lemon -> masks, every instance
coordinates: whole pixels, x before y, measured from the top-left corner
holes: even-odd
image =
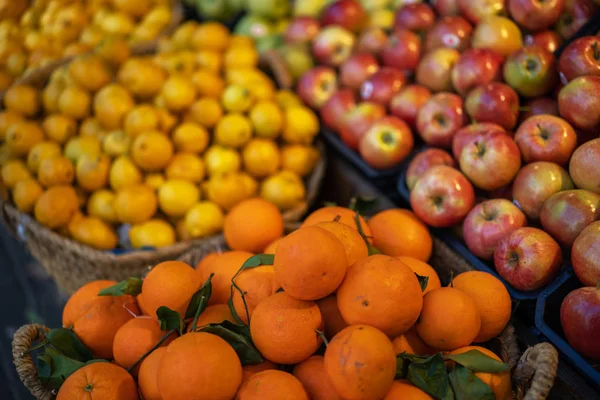
[[[79,128],[79,132],[80,136],[93,136],[97,137],[101,139],[106,135],[106,132],[100,123],[96,118],[86,118],[81,124]]]
[[[8,110],[0,112],[0,140],[4,140],[6,133],[7,129],[12,125],[25,119],[23,115],[16,111]]]
[[[188,119],[207,128],[214,128],[223,116],[223,110],[220,103],[217,99],[209,97],[203,97],[195,102],[191,107],[188,114]]]
[[[208,145],[209,139],[209,135],[205,128],[193,122],[187,122],[178,126],[173,133],[173,140],[176,150],[179,151],[196,153],[200,154],[205,150]]]
[[[254,99],[253,95],[251,91],[245,87],[238,85],[233,84],[226,87],[223,93],[221,98],[223,106],[227,111],[232,112],[242,113],[250,109],[254,103]]]
[[[73,218],[68,227],[69,232],[74,239],[82,243],[99,250],[108,250],[113,249],[117,246],[118,238],[113,228],[101,219],[96,217],[82,217],[78,218]]]
[[[289,90],[281,90],[276,93],[275,99],[277,103],[281,108],[285,110],[292,107],[299,106],[303,106],[302,100],[293,92]]]
[[[77,181],[80,187],[88,191],[93,191],[98,190],[106,186],[108,182],[109,170],[111,165],[110,160],[106,155],[89,155],[85,154],[79,158],[76,165],[76,173]]]
[[[123,188],[116,193],[113,205],[117,215],[118,220],[122,223],[138,224],[149,220],[156,213],[157,207],[157,198],[153,189],[145,185],[138,184],[133,186]]]
[[[19,180],[14,186],[12,194],[12,198],[18,210],[24,213],[30,213],[33,211],[35,204],[44,191],[40,184],[35,179]]]
[[[183,216],[200,198],[200,190],[191,182],[179,179],[169,179],[158,189],[158,199],[160,209],[167,215],[172,217]]]
[[[5,138],[6,145],[10,150],[12,155],[17,156],[26,156],[33,147],[44,140],[44,133],[37,123],[27,121],[20,121],[8,127]]]
[[[264,178],[274,173],[279,169],[280,163],[280,155],[278,147],[273,141],[266,139],[253,139],[243,148],[242,157],[245,170],[251,175],[257,178]]]
[[[131,136],[134,137],[141,133],[158,129],[159,125],[159,116],[156,110],[153,106],[146,104],[135,106],[125,117],[124,128],[126,133]]]
[[[285,141],[291,144],[311,144],[314,138],[319,133],[319,122],[313,111],[304,106],[289,107],[285,112],[285,126],[283,132],[283,137]]]
[[[210,50],[201,50],[196,53],[196,60],[199,67],[206,68],[216,73],[220,73],[222,67],[223,61],[223,57],[221,53],[216,51]]]
[[[171,160],[165,171],[166,177],[169,179],[180,179],[187,180],[194,183],[200,183],[204,179],[205,173],[205,167],[203,159],[198,155],[190,153],[177,153]]]
[[[305,145],[286,145],[281,151],[282,165],[282,169],[293,172],[303,177],[311,173],[320,157],[318,150],[313,147]]]
[[[206,152],[204,156],[205,165],[209,176],[214,176],[225,173],[239,171],[241,164],[241,158],[238,152],[232,149],[217,145],[212,145]]]
[[[34,213],[36,220],[45,226],[51,229],[56,229],[67,225],[69,222],[78,211],[79,207],[79,202],[77,194],[75,190],[72,186],[53,186],[45,191],[38,199],[34,208]]]
[[[193,36],[197,29],[199,24],[195,21],[187,21],[179,26],[171,36],[171,41],[174,47],[179,50],[189,48]]]
[[[167,166],[173,155],[173,146],[170,140],[160,132],[154,131],[139,134],[134,140],[131,147],[131,156],[136,165],[145,171],[152,172],[160,171]]]
[[[120,129],[125,115],[136,106],[134,100],[131,95],[123,86],[113,83],[104,87],[97,92],[94,98],[93,103],[94,115],[107,130]]]
[[[91,216],[99,218],[108,223],[117,223],[118,221],[117,215],[113,205],[115,194],[109,190],[104,189],[93,192],[89,198],[87,204],[87,213]]]
[[[252,196],[248,191],[248,182],[239,172],[230,172],[228,173],[211,177],[206,186],[206,192],[208,199],[214,202],[224,209],[229,210],[241,201]]]
[[[16,160],[10,160],[4,163],[1,170],[2,183],[9,188],[13,188],[19,181],[28,180],[32,178],[31,172],[30,171],[22,160],[14,159]]]
[[[64,154],[71,162],[76,163],[80,157],[84,155],[93,156],[98,156],[101,152],[101,143],[98,137],[92,136],[81,136],[70,139],[67,143],[64,150]]]
[[[291,209],[301,204],[305,201],[305,188],[301,178],[296,174],[290,171],[282,171],[269,177],[262,182],[260,190],[260,196],[266,200],[273,203],[282,210],[286,210]]]
[[[209,97],[220,98],[224,91],[225,87],[225,83],[221,77],[216,73],[209,69],[205,68],[200,69],[195,71],[191,77],[192,81],[198,89],[199,96],[205,96]]]
[[[249,120],[241,114],[228,114],[220,120],[215,129],[215,139],[216,143],[224,146],[236,148],[244,146],[252,137],[252,127]]]
[[[83,119],[89,115],[92,101],[90,94],[85,89],[75,86],[70,86],[63,90],[58,98],[58,110],[63,114],[77,120]]]
[[[122,130],[115,130],[110,132],[104,137],[102,142],[103,152],[107,155],[113,157],[117,157],[126,154],[129,150],[132,141],[132,137]]]
[[[57,157],[62,154],[62,150],[59,144],[49,141],[45,141],[39,143],[32,148],[29,153],[27,157],[27,164],[29,168],[32,172],[37,173],[40,164],[44,159],[49,158]]]
[[[144,184],[156,190],[157,190],[164,184],[166,180],[164,175],[161,173],[150,173],[146,175],[144,180]]]
[[[133,248],[140,248],[147,247],[158,248],[168,246],[176,242],[175,231],[169,223],[160,219],[153,219],[133,226],[129,232],[129,238]]]
[[[209,236],[218,233],[222,230],[224,222],[224,215],[220,207],[216,203],[209,201],[203,201],[195,204],[185,215],[184,224],[186,232],[193,238],[199,238]]]
[[[259,56],[257,50],[253,47],[242,47],[238,46],[236,47],[232,47],[227,50],[224,55],[224,65],[226,69],[232,68],[247,67],[256,67],[258,63]]]
[[[192,239],[192,237],[188,231],[186,225],[185,218],[181,218],[176,222],[175,227],[176,234],[179,241],[186,241]]]
[[[44,187],[48,187],[62,185],[68,185],[72,183],[75,175],[73,165],[71,161],[65,157],[59,156],[60,157],[46,158],[40,164],[38,172],[38,180]]]
[[[169,111],[178,112],[183,111],[191,106],[195,100],[197,93],[196,87],[187,79],[181,76],[173,75],[166,80],[161,90],[161,96],[164,98],[166,107]]]
[[[272,139],[277,138],[280,134],[283,127],[283,114],[279,106],[275,103],[271,101],[261,101],[256,103],[250,112],[249,117],[257,137]]]
[[[199,25],[193,34],[190,43],[193,48],[197,50],[212,50],[220,52],[224,51],[229,46],[229,31],[223,24],[216,22],[206,22]]]
[[[131,186],[136,185],[142,182],[142,175],[140,171],[128,156],[123,155],[115,159],[110,167],[109,176],[109,183],[113,190],[119,190]]]

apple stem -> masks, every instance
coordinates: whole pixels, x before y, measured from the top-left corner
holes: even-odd
[[[540,124],[537,124],[537,128],[539,129],[540,133],[540,137],[545,140],[548,140],[549,136],[548,137],[548,132],[544,129],[543,128]]]
[[[528,72],[532,72],[536,70],[538,66],[537,62],[531,59],[527,59],[525,63],[525,67]]]
[[[385,133],[384,131],[381,137],[381,138],[383,142],[384,143],[388,145],[391,144],[393,144],[394,141],[393,136],[391,133],[386,131]]]

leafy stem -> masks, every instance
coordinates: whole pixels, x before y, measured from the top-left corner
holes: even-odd
[[[169,336],[178,331],[176,330],[178,329],[172,329],[165,334],[150,350],[143,355],[132,365],[128,368],[127,367],[127,372],[131,372],[132,371],[149,355],[155,350],[161,346],[167,339]]]

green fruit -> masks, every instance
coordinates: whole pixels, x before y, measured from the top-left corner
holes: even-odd
[[[280,47],[284,44],[284,40],[283,35],[279,34],[271,34],[267,36],[262,38],[261,38],[256,41],[256,47],[259,53],[261,53],[267,50],[276,49]]]
[[[266,19],[259,17],[251,15],[246,15],[239,21],[234,30],[235,33],[240,35],[249,36],[256,40],[263,38],[269,35],[273,32],[273,27]]]
[[[276,20],[284,17],[289,14],[290,10],[290,0],[247,0],[247,5],[249,13],[268,18]]]
[[[324,0],[296,0],[294,4],[293,15],[297,17],[300,16],[309,16],[313,17],[318,18],[325,6],[327,5],[328,1]]]
[[[314,66],[313,60],[310,51],[304,46],[293,45],[291,46],[285,46],[281,47],[280,52],[287,64],[294,79],[298,79]]]
[[[196,10],[200,16],[206,19],[214,19],[218,20],[223,21],[227,20],[233,17],[234,13],[228,6],[227,0],[196,0]]]

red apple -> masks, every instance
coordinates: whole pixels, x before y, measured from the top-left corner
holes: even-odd
[[[393,97],[389,105],[391,114],[396,116],[403,120],[412,127],[415,127],[418,112],[423,105],[431,96],[431,92],[424,86],[416,84],[412,84],[404,87]]]
[[[357,43],[357,47],[356,51],[363,53],[379,54],[387,43],[387,36],[385,32],[382,28],[378,27],[369,27],[362,32],[359,37]]]
[[[537,115],[529,118],[520,125],[515,134],[515,140],[526,163],[538,161],[548,161],[563,165],[567,163],[577,144],[577,135],[572,127],[564,119],[550,115]]]
[[[544,202],[552,195],[558,192],[575,188],[567,172],[557,164],[553,163],[540,161],[525,165],[519,172],[515,178],[512,187],[512,193],[515,204],[520,207],[530,220],[538,220]]]
[[[562,44],[562,38],[555,31],[551,30],[544,30],[546,31],[537,32],[526,35],[523,40],[526,46],[535,45],[541,46],[550,52],[555,53]]]
[[[586,130],[596,129],[600,124],[600,76],[582,76],[571,81],[560,90],[558,97],[558,103],[560,115],[572,124],[574,127]]]
[[[464,146],[476,135],[496,131],[507,134],[508,135],[509,133],[505,131],[502,127],[496,124],[483,122],[484,123],[472,123],[465,126],[457,131],[452,141],[452,152],[455,159],[459,160],[461,152]]]
[[[447,91],[452,91],[451,73],[452,69],[461,55],[457,50],[448,48],[437,48],[425,54],[422,58],[417,68],[415,77],[416,82],[426,87],[434,92]]]
[[[571,158],[569,165],[569,172],[576,186],[581,189],[587,189],[600,195],[600,138],[597,138],[585,143],[575,150]]]
[[[352,52],[354,46],[355,38],[351,32],[340,26],[329,26],[322,29],[317,35],[313,41],[312,46],[312,51],[315,58],[322,64],[333,66],[339,66],[349,58]]]
[[[574,271],[578,278],[584,285],[591,286],[600,282],[600,221],[596,221],[584,228],[574,241],[571,253],[571,260]]]
[[[362,138],[359,145],[359,152],[363,159],[371,166],[377,169],[387,169],[396,166],[406,158],[412,150],[414,143],[412,132],[405,122],[393,116],[387,116],[373,123],[369,129]]]
[[[499,54],[489,49],[466,49],[460,56],[451,73],[452,84],[456,91],[462,95],[466,95],[469,91],[477,86],[489,83],[495,81],[501,81],[502,75],[502,67],[503,57]]]
[[[590,75],[600,76],[600,38],[597,36],[586,36],[577,39],[570,43],[563,51],[559,59],[559,70],[561,75],[561,79],[565,83],[572,80],[577,77],[581,76]]]
[[[507,17],[493,16],[487,18],[477,25],[472,35],[472,42],[471,44],[473,48],[488,48],[493,50],[505,57],[522,47],[522,33],[516,24]]]
[[[378,71],[373,74],[370,78],[363,82],[360,88],[360,95],[362,100],[375,102],[385,106],[389,104],[393,96],[400,91],[406,82],[406,78],[403,72],[398,69],[390,67],[381,67]]]
[[[549,235],[540,229],[529,227],[521,227],[509,233],[500,240],[494,253],[494,263],[497,271],[513,288],[524,291],[530,291],[538,289],[550,283],[557,274],[560,268],[562,260],[562,254],[559,244]]]
[[[433,26],[427,31],[425,42],[425,47],[427,51],[429,51],[439,47],[445,47],[459,50],[461,51],[467,49],[470,45],[470,36],[473,28],[471,24],[465,19],[459,16],[448,16],[437,20]]]
[[[518,207],[508,200],[499,198],[483,201],[475,206],[469,213],[465,219],[462,228],[464,241],[471,252],[482,259],[489,260],[493,259],[494,253],[499,241],[505,236],[511,232],[526,225],[527,221],[525,216]]]
[[[357,151],[361,139],[374,122],[382,118],[385,114],[385,108],[379,104],[371,102],[363,102],[346,112],[338,126],[340,135],[345,144],[350,148]]]
[[[321,15],[321,22],[322,26],[337,25],[353,32],[360,32],[367,22],[367,14],[359,1],[355,0],[338,0],[333,2],[327,7],[324,10]]]
[[[584,357],[596,360],[600,359],[600,329],[600,289],[596,283],[590,287],[583,287],[572,291],[563,300],[560,311],[560,318],[562,327],[568,342],[572,347]]]
[[[384,65],[407,71],[414,71],[418,65],[421,55],[421,41],[418,35],[411,31],[405,30],[398,30],[389,36],[388,41],[386,45],[381,52],[380,56]]]
[[[498,124],[507,130],[512,130],[515,126],[517,122],[519,111],[519,99],[517,93],[509,86],[505,84],[496,82],[492,82],[477,87],[470,91],[467,96],[465,102],[465,110],[472,119],[478,122],[490,122]]]
[[[505,14],[505,0],[457,0],[458,6],[461,13],[463,15],[475,24],[491,16],[504,15]]]
[[[513,88],[521,95],[527,97],[537,97],[542,96],[552,91],[558,79],[555,55],[542,47],[533,45],[524,47],[512,53],[505,61],[503,71],[504,81]]]
[[[427,224],[434,227],[447,227],[460,223],[472,208],[475,201],[474,189],[466,177],[456,169],[443,165],[438,165],[427,170],[417,181],[410,194],[410,200],[411,206],[417,216]]]
[[[549,97],[541,97],[533,99],[527,100],[523,105],[522,110],[520,114],[520,121],[523,121],[534,115],[546,114],[548,115],[559,116],[558,103],[553,98]]]
[[[466,144],[461,151],[459,161],[460,169],[476,187],[487,191],[496,190],[511,183],[519,170],[521,165],[521,157],[519,149],[513,139],[504,132],[498,131],[493,131],[473,136]]]
[[[433,5],[433,6],[438,15],[443,16],[451,16],[459,14],[459,10],[457,0],[433,0],[429,2]]]
[[[286,42],[289,44],[308,44],[316,37],[320,30],[320,25],[318,20],[312,17],[306,16],[300,16],[291,20],[285,31],[284,37]]]
[[[467,123],[466,117],[464,112],[462,99],[456,94],[442,92],[434,95],[422,106],[417,115],[417,119],[416,123],[419,134],[427,144],[437,146],[450,148],[452,144],[452,140],[457,131]]]
[[[409,30],[415,32],[427,31],[433,24],[435,20],[435,14],[429,5],[422,3],[417,3],[415,4],[408,4],[398,10],[395,16],[394,30]]]
[[[377,71],[379,67],[377,60],[374,56],[368,53],[356,53],[341,65],[340,70],[340,82],[342,86],[355,90],[359,89],[362,83]]]
[[[539,31],[548,28],[556,23],[564,8],[564,0],[508,0],[508,9],[512,18],[522,27],[531,31]]]
[[[569,39],[585,25],[595,15],[599,8],[590,0],[565,0],[565,3],[563,12],[559,18],[555,27],[555,30],[561,35],[563,39]]]
[[[332,95],[324,104],[320,109],[320,115],[325,125],[331,129],[337,132],[343,119],[345,114],[356,106],[354,91],[347,89],[341,89]]]
[[[317,109],[321,107],[337,90],[337,78],[335,70],[328,67],[318,66],[306,72],[299,80],[297,86],[297,93],[304,102],[311,107]]]
[[[443,165],[455,168],[456,164],[453,158],[447,151],[436,148],[427,148],[416,155],[411,161],[406,172],[406,184],[409,190],[412,190],[418,180],[426,171],[435,166],[439,165]]]
[[[556,193],[551,196],[544,202],[540,216],[540,222],[545,231],[552,235],[560,244],[568,248],[572,246],[574,241],[584,228],[600,218],[600,195],[594,193],[586,190],[577,189],[579,190],[569,190]]]

